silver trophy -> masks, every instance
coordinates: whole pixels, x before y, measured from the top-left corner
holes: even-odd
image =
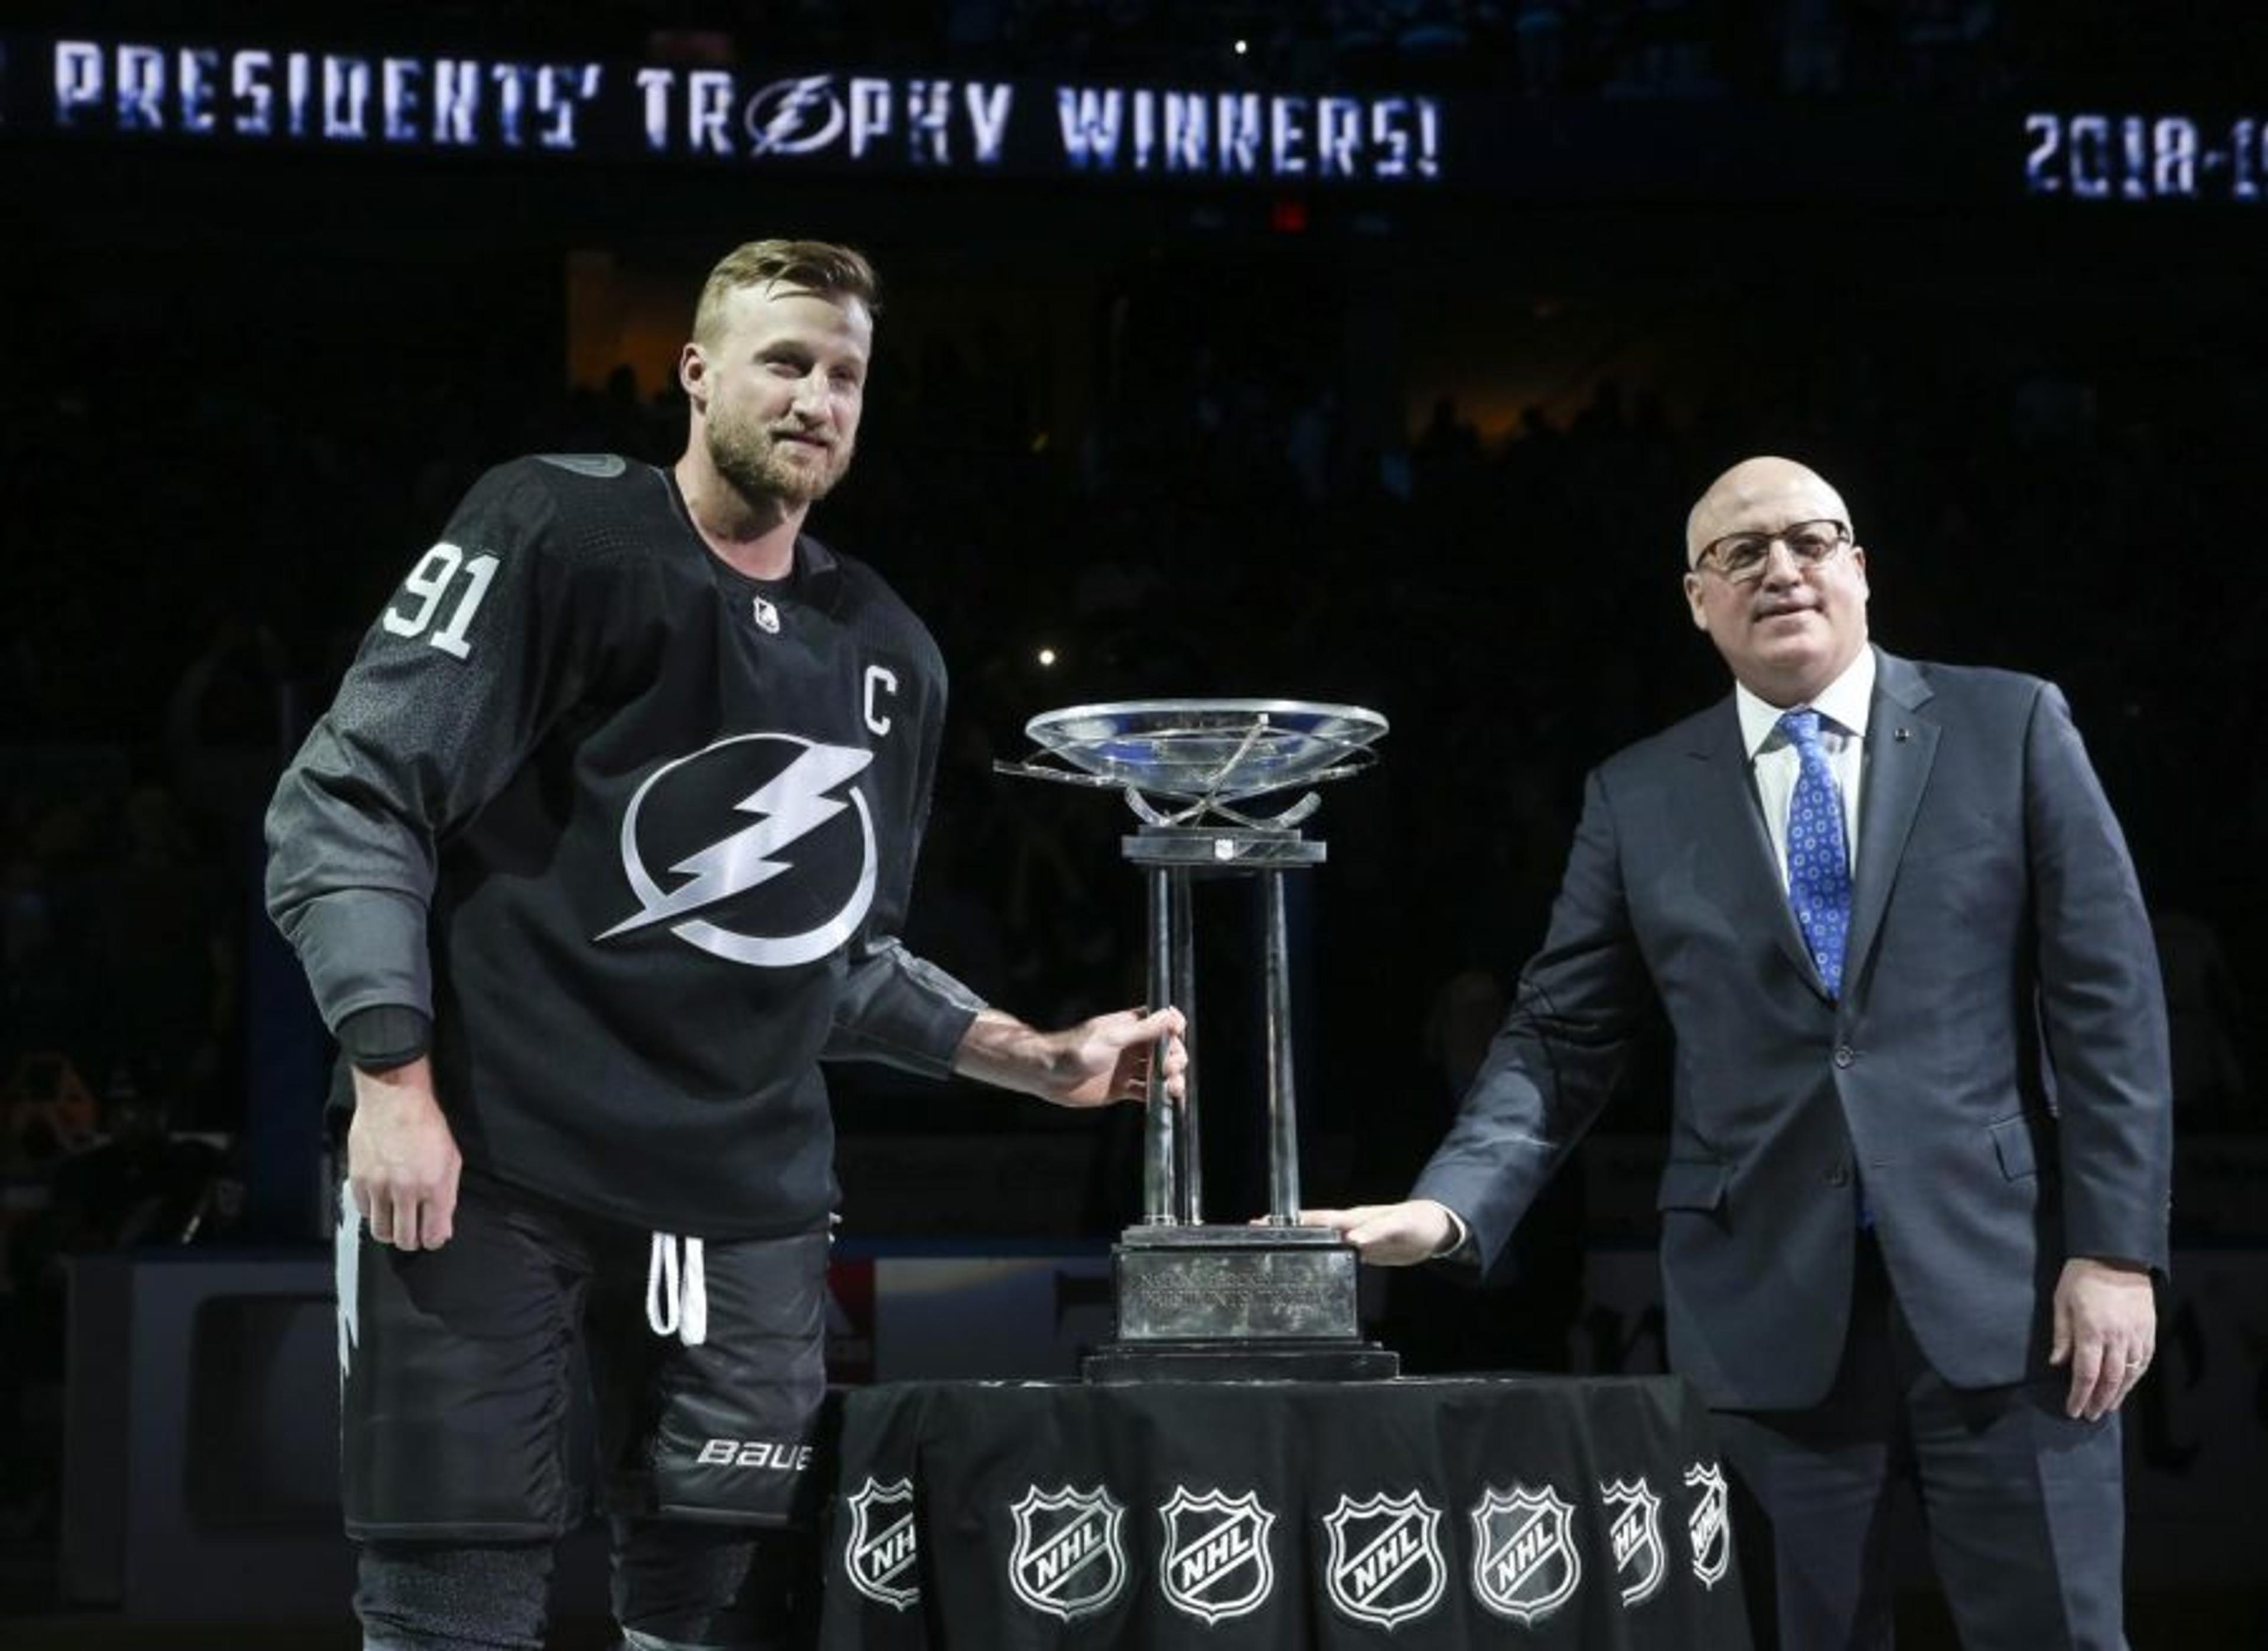
[[[1035,753],[999,771],[1121,792],[1142,823],[1121,853],[1146,873],[1148,1001],[1178,1005],[1188,1017],[1186,1096],[1177,1109],[1163,1093],[1162,1062],[1153,1062],[1145,1128],[1144,1214],[1113,1250],[1116,1338],[1086,1359],[1086,1378],[1102,1382],[1183,1377],[1350,1379],[1395,1375],[1395,1355],[1360,1338],[1355,1252],[1331,1228],[1301,1226],[1284,876],[1321,864],[1326,850],[1299,829],[1321,803],[1312,786],[1368,767],[1387,720],[1368,709],[1282,699],[1178,699],[1119,702],[1048,711],[1027,724]],[[1191,884],[1197,878],[1252,876],[1261,881],[1269,1210],[1253,1223],[1211,1223],[1204,1217]],[[1270,813],[1253,801],[1294,790],[1302,793]]]

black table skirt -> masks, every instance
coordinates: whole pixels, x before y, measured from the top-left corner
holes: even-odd
[[[1705,1410],[1676,1378],[1504,1377],[1352,1383],[908,1383],[850,1392],[840,1416],[838,1474],[825,1522],[825,1651],[1002,1651],[1060,1647],[1278,1648],[1652,1647],[1740,1651],[1751,1644],[1730,1536],[1724,1479]]]

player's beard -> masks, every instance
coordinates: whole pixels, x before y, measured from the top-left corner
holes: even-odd
[[[824,498],[847,470],[853,453],[853,442],[841,439],[800,462],[782,450],[785,435],[749,417],[711,418],[706,431],[709,454],[717,471],[745,496],[777,498],[789,505],[806,505]],[[784,422],[777,429],[782,433],[792,429]]]

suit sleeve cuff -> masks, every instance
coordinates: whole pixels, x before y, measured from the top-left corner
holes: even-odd
[[[1455,1211],[1443,1204],[1442,1208],[1449,1224],[1450,1235],[1428,1259],[1449,1261],[1454,1263],[1476,1264],[1478,1259],[1471,1232],[1468,1225]]]

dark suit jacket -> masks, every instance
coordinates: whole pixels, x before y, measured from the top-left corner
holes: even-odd
[[[1717,1407],[1781,1410],[1817,1403],[1835,1375],[1849,1316],[1861,1183],[1896,1295],[1933,1367],[1955,1386],[2005,1385],[2039,1373],[2047,1350],[2054,1278],[2072,1255],[2166,1264],[2171,1105],[2163,1006],[2149,927],[2124,842],[2057,689],[2014,673],[1912,663],[1881,652],[1865,750],[1850,939],[1840,1002],[1830,999],[1792,916],[1749,770],[1732,697],[1616,755],[1594,771],[1547,938],[1452,1129],[1414,1189],[1458,1212],[1488,1259],[1608,1098],[1625,1050],[1658,997],[1675,1036],[1674,1119],[1658,1198],[1670,1361]]]

